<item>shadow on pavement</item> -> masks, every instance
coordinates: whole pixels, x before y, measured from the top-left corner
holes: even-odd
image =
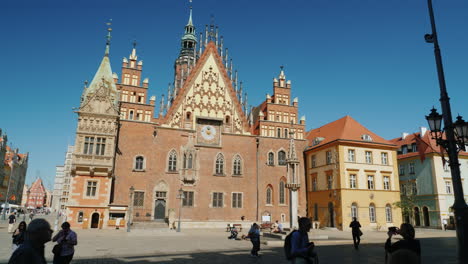
[[[174,253],[174,254],[157,253],[149,255],[142,255],[114,257],[86,258],[75,259],[71,262],[74,264],[119,264],[127,263],[140,264],[161,263],[170,264],[191,263],[195,264],[208,263],[230,264],[235,263],[270,263],[274,264],[287,263],[282,247],[268,247],[260,251],[261,257],[257,258],[251,258],[248,250],[225,250],[223,251]],[[320,264],[329,263],[335,263],[384,264],[384,240],[380,244],[362,244],[357,252],[351,244],[347,245],[322,245],[316,247],[316,251],[319,256]],[[457,263],[456,258],[456,238],[424,238],[420,239],[422,250],[422,263],[436,263],[453,264]]]

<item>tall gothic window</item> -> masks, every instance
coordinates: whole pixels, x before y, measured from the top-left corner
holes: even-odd
[[[215,170],[215,174],[219,175],[223,175],[224,173],[224,156],[220,153],[219,153],[216,158]]]
[[[241,175],[241,157],[238,155],[237,154],[234,160],[233,169],[233,174],[236,175]]]
[[[143,170],[144,168],[144,158],[142,156],[138,156],[137,158],[136,156],[135,163],[135,170]]]
[[[271,187],[267,187],[266,194],[266,204],[271,205],[272,203],[272,191]]]
[[[386,221],[387,223],[391,223],[392,221],[392,209],[390,204],[387,204],[385,208],[386,216]]]
[[[278,164],[281,165],[286,165],[286,155],[285,151],[282,150],[278,152]]]
[[[274,154],[273,152],[269,152],[268,155],[268,165],[273,166],[274,164]]]
[[[173,150],[172,150],[169,155],[168,166],[168,170],[172,172],[176,171],[177,167],[177,153]]]
[[[279,202],[280,204],[284,204],[286,203],[285,194],[285,185],[284,181],[280,181],[279,188]]]
[[[351,208],[351,217],[353,218],[355,218],[353,217],[358,218],[358,208],[356,203],[352,203]]]
[[[369,207],[369,219],[371,223],[372,223],[376,222],[376,217],[375,206],[372,202]]]

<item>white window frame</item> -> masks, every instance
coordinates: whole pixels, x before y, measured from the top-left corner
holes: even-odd
[[[392,218],[392,209],[390,205],[388,203],[385,208],[386,216],[386,222],[388,223],[392,223],[393,219]]]
[[[353,149],[348,149],[348,162],[354,162],[356,161],[355,156],[355,150]]]
[[[383,184],[384,190],[390,190],[390,176],[383,176]]]
[[[374,190],[375,188],[375,182],[374,175],[367,175],[367,186],[369,190]]]
[[[350,188],[352,189],[356,189],[357,187],[357,175],[355,174],[350,174],[349,176],[349,180]]]
[[[388,165],[388,153],[386,152],[382,152],[381,155],[381,161],[382,165]]]
[[[376,209],[374,204],[370,204],[369,207],[369,220],[371,223],[375,223],[376,221]]]
[[[372,151],[365,151],[365,159],[367,164],[373,164]]]

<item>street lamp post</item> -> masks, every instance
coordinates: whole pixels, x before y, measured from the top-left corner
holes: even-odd
[[[460,166],[458,158],[458,151],[465,149],[465,144],[468,142],[467,125],[459,115],[457,122],[453,123],[450,104],[446,86],[440,49],[437,36],[432,4],[432,0],[428,0],[428,6],[432,30],[432,34],[426,34],[425,37],[426,42],[434,44],[434,51],[440,89],[440,99],[442,111],[442,115],[438,114],[434,108],[426,118],[429,124],[433,138],[436,139],[437,144],[445,148],[448,154],[455,199],[453,207],[455,217],[456,231],[458,243],[458,253],[459,263],[468,263],[468,255],[467,251],[468,245],[468,207],[464,199],[462,184],[460,174]],[[444,129],[441,129],[442,118],[444,122]],[[442,137],[445,131],[445,139]]]
[[[183,206],[184,192],[182,188],[181,187],[178,191],[178,199],[180,199],[179,213],[179,217],[177,218],[179,218],[178,223],[177,232],[180,232],[181,230],[181,211]]]
[[[132,221],[133,215],[133,207],[134,201],[133,197],[135,188],[132,185],[129,189],[130,192],[129,197],[130,198],[129,205],[128,213],[127,224],[127,232],[130,232],[131,228]]]

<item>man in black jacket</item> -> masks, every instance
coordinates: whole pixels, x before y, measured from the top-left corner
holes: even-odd
[[[50,225],[46,220],[42,219],[36,219],[31,221],[27,228],[25,239],[24,243],[17,249],[15,251],[10,258],[8,264],[45,264],[47,263],[44,256],[44,244],[51,240],[51,235],[53,231],[50,227]]]

